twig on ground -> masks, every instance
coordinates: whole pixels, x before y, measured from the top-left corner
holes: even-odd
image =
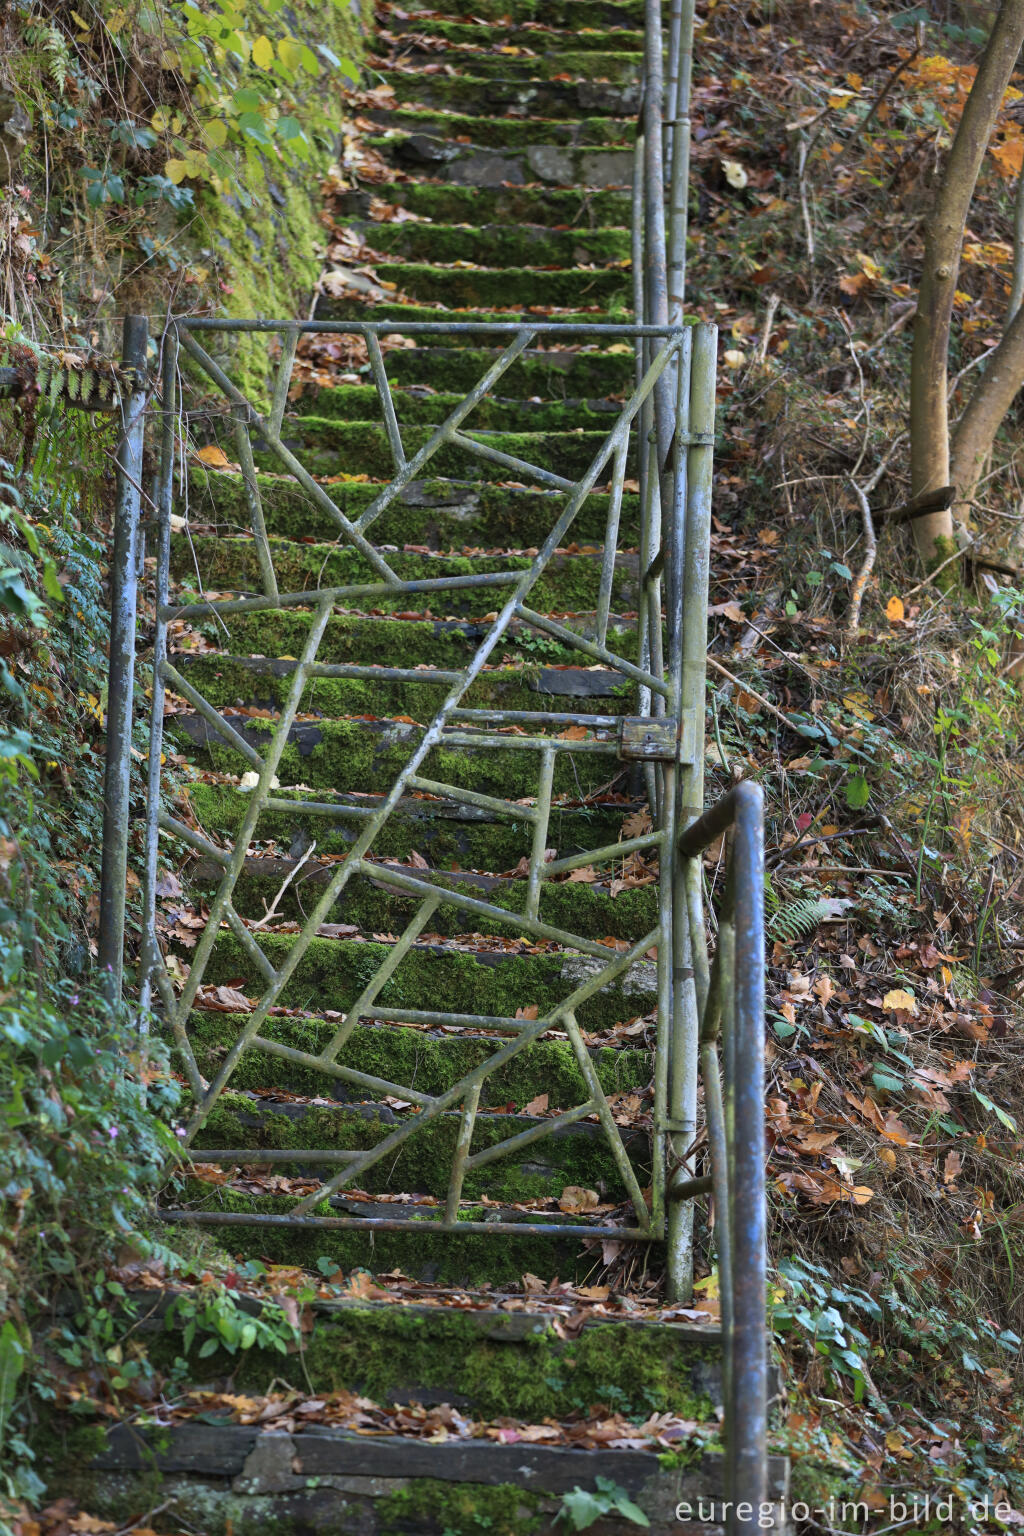
[[[251,925],[251,931],[264,927],[273,917],[280,902],[289,886],[312,855],[317,845],[314,839],[288,874],[263,917]]]

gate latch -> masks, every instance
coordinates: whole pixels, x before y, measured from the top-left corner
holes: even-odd
[[[673,717],[624,717],[620,724],[619,757],[624,760],[690,762],[694,760],[694,736],[692,711],[684,708],[680,720]]]

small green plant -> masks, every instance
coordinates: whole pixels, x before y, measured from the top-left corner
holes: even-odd
[[[572,1491],[563,1495],[561,1507],[555,1521],[565,1521],[570,1529],[576,1531],[585,1530],[608,1514],[618,1514],[633,1524],[646,1528],[651,1524],[645,1512],[629,1497],[627,1491],[610,1479],[598,1476],[595,1491],[584,1490],[577,1485]]]

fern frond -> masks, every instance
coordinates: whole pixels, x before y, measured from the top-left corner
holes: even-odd
[[[768,933],[771,938],[787,943],[792,942],[809,934],[825,919],[834,915],[835,902],[827,899],[803,897],[789,901],[778,909],[768,923]]]

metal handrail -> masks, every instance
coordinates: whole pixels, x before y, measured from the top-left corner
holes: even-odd
[[[701,854],[724,834],[729,840],[724,893],[718,915],[718,941],[701,1007],[700,1054],[716,1219],[716,1235],[722,1314],[727,1498],[733,1502],[726,1521],[729,1532],[757,1528],[757,1512],[765,1501],[767,1485],[767,1327],[765,1310],[767,1275],[764,1134],[764,900],[763,795],[759,785],[747,781],[735,786],[681,834],[677,851],[700,879]],[[754,1511],[752,1524],[740,1522],[735,1510],[748,1503]]]

